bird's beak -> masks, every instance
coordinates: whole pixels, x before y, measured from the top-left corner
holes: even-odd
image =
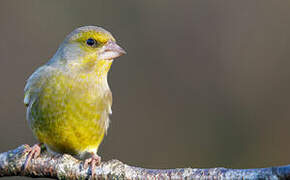
[[[98,58],[101,59],[107,60],[111,60],[120,56],[127,53],[126,52],[126,51],[118,45],[117,46],[116,42],[111,41],[109,42],[103,46],[100,53]]]

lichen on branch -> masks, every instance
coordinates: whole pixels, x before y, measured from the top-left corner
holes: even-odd
[[[206,169],[190,168],[164,169],[163,170],[157,169],[146,169],[127,165],[118,160],[111,160],[106,162],[102,162],[101,165],[96,168],[95,179],[147,179],[223,179],[290,179],[290,165],[286,166],[275,167],[255,169],[237,169],[215,168]],[[22,145],[15,149],[6,152],[0,153],[0,177],[9,176],[45,177],[56,179],[92,179],[91,174],[92,174],[90,168],[84,168],[84,163],[81,161],[69,155],[52,155],[43,151],[39,157],[31,160],[28,167],[24,170],[24,165],[27,157],[27,153],[25,150],[30,147],[27,145]]]

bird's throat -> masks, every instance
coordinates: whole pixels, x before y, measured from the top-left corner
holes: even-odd
[[[97,74],[100,76],[103,75],[107,75],[108,71],[109,71],[112,64],[112,61],[114,60],[97,60],[94,64],[93,66],[92,64],[92,70]]]
[[[99,79],[106,78],[112,64],[113,60],[98,60],[84,59],[80,62],[82,63],[73,63],[68,65],[71,67],[67,68],[71,70],[69,71],[73,71],[72,74],[76,74],[81,77],[86,77],[91,76],[95,77]]]

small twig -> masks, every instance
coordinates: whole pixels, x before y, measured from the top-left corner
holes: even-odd
[[[205,169],[185,168],[161,170],[157,169],[146,169],[127,165],[117,160],[112,160],[107,162],[103,162],[100,166],[96,168],[95,179],[290,179],[290,165],[286,166],[256,169],[237,169],[215,168]],[[40,157],[31,160],[30,164],[24,171],[23,166],[25,162],[27,154],[24,150],[30,146],[27,145],[23,145],[15,149],[1,153],[0,156],[0,177],[9,176],[44,177],[58,179],[90,179],[91,175],[90,168],[83,168],[83,161],[78,160],[69,155],[65,155],[53,156],[46,152],[41,153]]]

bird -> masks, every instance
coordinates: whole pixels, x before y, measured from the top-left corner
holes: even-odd
[[[44,145],[48,151],[54,154],[69,154],[85,162],[85,166],[91,165],[92,173],[95,167],[100,164],[101,158],[97,155],[98,149],[109,127],[109,117],[111,113],[112,99],[112,94],[107,80],[107,76],[114,59],[126,53],[124,49],[117,44],[115,39],[111,33],[101,27],[95,26],[84,26],[75,29],[69,34],[66,37],[50,60],[45,64],[35,70],[35,71],[27,80],[24,90],[24,103],[27,108],[26,117],[29,126],[39,143],[29,148],[27,158],[24,167],[27,168],[31,159],[39,156],[41,150],[41,146]]]

